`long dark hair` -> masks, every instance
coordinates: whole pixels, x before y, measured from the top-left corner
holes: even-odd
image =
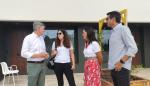
[[[89,43],[92,43],[93,41],[97,41],[97,40],[95,36],[94,28],[92,27],[84,27],[85,32],[87,32],[87,36]]]
[[[57,36],[57,37],[55,41],[56,47],[60,46],[61,44],[60,39],[58,37],[58,32],[61,31],[64,36],[64,39],[63,44],[66,48],[70,48],[71,46],[70,38],[69,37],[66,31],[61,29],[59,31],[58,29]]]

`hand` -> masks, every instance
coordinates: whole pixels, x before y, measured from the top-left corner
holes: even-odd
[[[75,70],[75,65],[72,65],[71,70]]]
[[[53,53],[55,55],[58,53],[57,50],[54,50]]]
[[[49,56],[49,54],[45,52],[43,53],[41,53],[41,58],[48,58]]]
[[[122,63],[118,62],[115,64],[115,71],[120,71],[123,65]]]
[[[47,53],[40,53],[36,54],[34,54],[33,53],[32,58],[48,58],[49,56],[49,54]]]

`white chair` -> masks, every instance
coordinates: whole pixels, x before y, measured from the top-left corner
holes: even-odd
[[[15,86],[15,83],[14,74],[17,74],[18,77],[18,74],[19,70],[18,70],[16,65],[11,65],[9,68],[6,62],[2,62],[0,63],[2,68],[2,72],[4,76],[3,85],[4,86],[5,80],[6,75],[10,75],[8,76],[12,75],[13,79],[14,86]],[[17,68],[14,70],[13,67]]]

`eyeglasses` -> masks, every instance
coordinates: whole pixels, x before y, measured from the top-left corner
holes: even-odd
[[[57,35],[61,35],[63,33],[57,33]]]

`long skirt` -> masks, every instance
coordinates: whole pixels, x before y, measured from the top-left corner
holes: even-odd
[[[93,58],[95,59],[91,58],[90,60],[90,58],[86,60],[84,66],[84,86],[101,86],[101,70],[99,69],[101,69],[99,64],[97,58]]]

